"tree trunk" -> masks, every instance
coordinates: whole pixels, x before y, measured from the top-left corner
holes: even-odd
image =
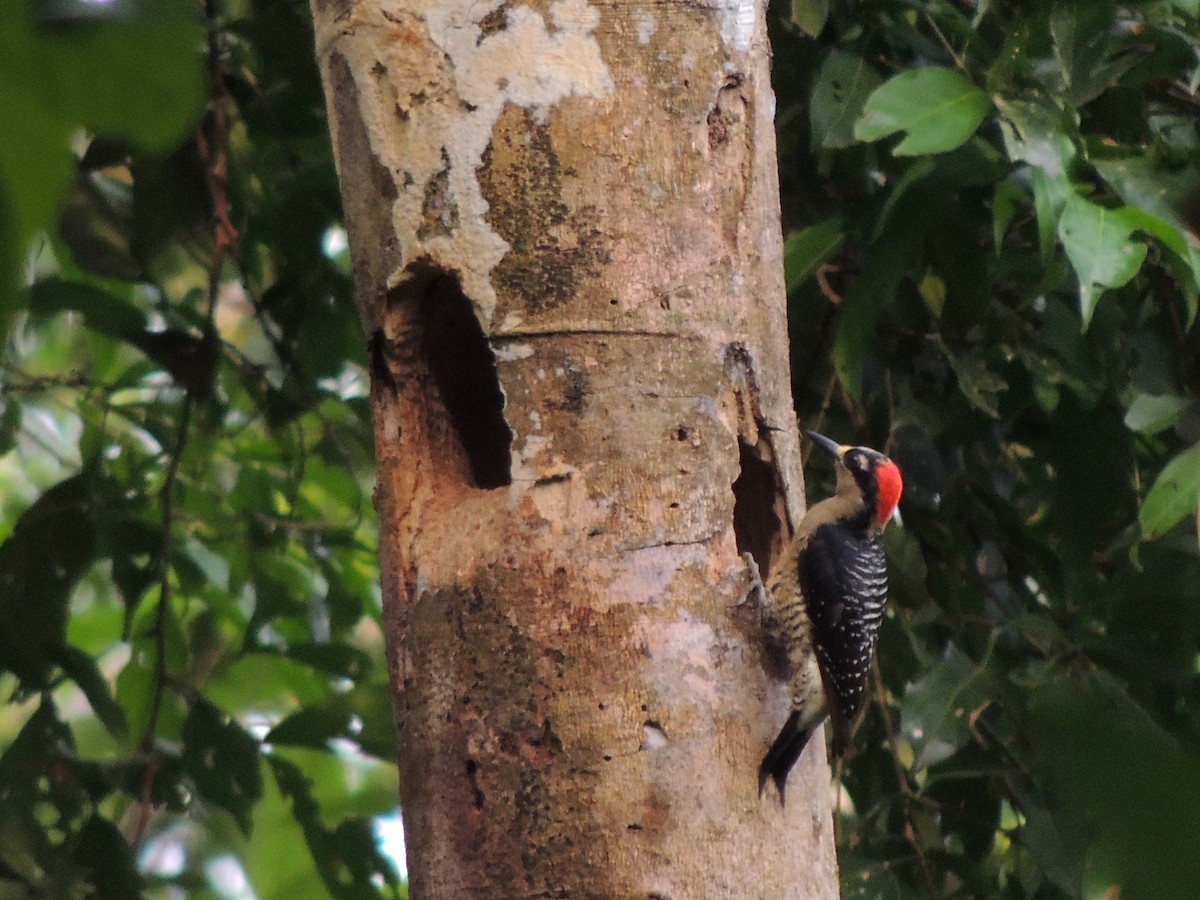
[[[413,897],[835,897],[837,886],[824,749],[816,740],[794,773],[787,807],[757,792],[757,764],[786,715],[786,698],[752,605],[735,607],[748,582],[738,551],[751,550],[764,568],[803,509],[797,434],[791,406],[768,49],[762,5],[754,0],[554,0],[312,0],[356,281],[356,299],[371,349],[385,615],[399,732],[402,803]]]

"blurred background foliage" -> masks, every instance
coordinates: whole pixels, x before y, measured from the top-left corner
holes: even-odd
[[[1200,0],[1122,3],[1093,0],[788,0],[771,5],[796,404],[806,427],[889,449],[906,472],[903,524],[887,531],[893,602],[858,757],[836,769],[842,883],[846,897],[1166,898],[1195,896],[1200,867],[1200,570],[1195,515],[1200,472],[1197,338],[1200,194]],[[402,877],[382,847],[394,821],[395,771],[379,618],[366,383],[307,5],[299,0],[18,0],[0,5],[0,302],[5,334],[0,380],[0,897],[403,897]],[[829,489],[819,468],[809,474],[814,497]]]
[[[0,852],[0,897],[80,898],[203,897],[375,898],[405,896],[397,866],[380,848],[398,833],[393,729],[379,621],[375,522],[370,503],[373,457],[362,340],[350,298],[349,266],[306,2],[24,2],[0,3],[0,232],[7,271],[2,302],[7,336],[0,369]]]
[[[1197,1],[1122,3],[1092,0],[940,2],[793,0],[776,5],[773,29],[795,399],[803,424],[842,439],[886,447],[906,474],[901,526],[887,531],[893,605],[881,641],[873,703],[858,735],[859,756],[841,768],[838,823],[845,897],[1178,898],[1200,896],[1200,575],[1196,528],[1200,457],[1197,301],[1200,272],[1200,25]],[[809,489],[819,496],[830,472],[811,471]]]

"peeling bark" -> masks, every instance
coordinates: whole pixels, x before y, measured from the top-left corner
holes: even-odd
[[[733,607],[748,584],[738,553],[750,549],[764,568],[803,508],[796,426],[791,408],[771,95],[763,11],[754,0],[589,3],[584,0],[312,0],[355,273],[356,301],[371,348],[384,600],[399,733],[401,783],[413,897],[835,897],[837,893],[827,771],[820,741],[805,752],[786,809],[756,791],[757,763],[785,715],[786,701],[751,607]]]

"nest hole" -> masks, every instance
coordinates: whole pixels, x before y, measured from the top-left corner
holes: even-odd
[[[734,531],[738,553],[751,553],[765,579],[773,557],[783,545],[783,531],[778,502],[778,480],[774,465],[766,459],[760,450],[739,438],[739,474],[732,486],[734,497]]]
[[[422,326],[421,355],[436,386],[452,427],[467,457],[474,486],[483,489],[501,488],[511,484],[511,447],[513,435],[504,417],[505,398],[498,377],[494,355],[470,303],[457,279],[443,272],[430,275],[419,309]]]

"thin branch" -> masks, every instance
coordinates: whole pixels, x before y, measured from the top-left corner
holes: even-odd
[[[167,628],[172,593],[171,581],[175,523],[175,490],[184,453],[188,442],[196,399],[191,389],[185,392],[180,408],[174,445],[168,458],[165,478],[160,493],[159,595],[152,630],[155,652],[155,680],[149,715],[138,748],[147,755],[146,769],[142,779],[137,818],[130,844],[137,846],[144,838],[153,808],[153,782],[158,769],[158,758],[154,751],[155,737],[167,687],[176,682],[169,670],[167,658]],[[208,28],[208,66],[212,106],[212,115],[196,133],[197,148],[206,165],[206,180],[213,208],[213,251],[208,268],[207,314],[210,330],[214,323],[225,259],[229,250],[237,245],[238,233],[231,223],[228,195],[228,120],[215,0],[204,0]]]
[[[836,372],[831,374],[826,386],[820,408],[810,430],[814,431],[818,433],[822,433],[823,423],[832,401],[833,392],[838,382],[838,377]],[[802,461],[807,462],[807,457]]]
[[[835,307],[841,305],[843,297],[833,288],[828,279],[830,273],[836,274],[842,272],[842,266],[830,263],[826,263],[816,267],[815,276],[821,294],[827,298]]]
[[[159,494],[161,505],[159,562],[159,594],[152,631],[155,649],[155,681],[148,720],[139,742],[139,749],[146,754],[148,760],[141,787],[138,817],[130,843],[136,847],[144,837],[152,809],[152,788],[158,765],[157,757],[153,752],[155,736],[166,689],[170,678],[167,662],[167,627],[171,593],[171,559],[173,551],[174,513],[174,492],[183,455],[188,439],[195,400],[189,392],[183,399],[174,447],[168,462],[165,480]]]
[[[930,865],[916,834],[911,806],[915,802],[937,808],[937,804],[917,794],[908,782],[907,774],[899,762],[897,737],[890,718],[886,694],[877,655],[872,662],[872,680],[877,704],[884,727],[889,750],[901,794],[901,802],[904,809],[905,824],[904,835],[914,851],[931,897],[937,893]]]
[[[0,372],[4,373],[4,391],[9,394],[21,392],[28,393],[40,393],[58,389],[86,389],[97,387],[88,377],[82,374],[68,375],[29,375],[13,365],[0,366]]]
[[[933,17],[928,10],[923,10],[923,14],[928,23],[933,30],[944,49],[954,61],[956,67],[966,75],[970,75],[962,58],[949,42]]]
[[[199,153],[205,164],[207,186],[212,203],[214,220],[214,252],[210,261],[207,317],[211,326],[215,318],[222,273],[227,253],[232,249],[236,258],[240,235],[232,222],[228,193],[229,156],[228,151],[228,98],[219,43],[216,0],[205,0],[205,11],[208,24],[207,35],[208,67],[211,107],[211,115],[202,128],[197,131],[196,140]]]
[[[852,425],[856,434],[863,434],[866,430],[867,424],[865,411],[861,409],[850,394],[846,387],[839,382],[839,385],[843,406],[851,420]]]

